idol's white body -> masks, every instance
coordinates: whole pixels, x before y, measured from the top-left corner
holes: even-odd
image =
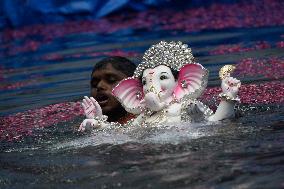
[[[201,65],[197,63],[190,63],[182,65],[178,72],[178,75],[175,77],[172,71],[173,69],[166,65],[158,62],[157,66],[153,66],[142,70],[141,78],[133,77],[122,80],[113,90],[113,95],[117,97],[117,98],[128,112],[137,115],[136,119],[132,120],[130,124],[140,126],[146,124],[154,124],[152,123],[162,124],[184,122],[193,122],[202,120],[213,121],[217,121],[229,118],[234,116],[234,106],[238,99],[237,96],[240,85],[240,81],[227,75],[223,77],[221,86],[222,90],[222,96],[221,101],[215,113],[197,99],[202,93],[206,87],[208,76],[208,71]],[[109,125],[106,121],[101,119],[102,115],[100,106],[94,98],[89,99],[87,97],[83,107],[92,106],[87,109],[85,107],[84,109],[87,116],[89,111],[98,112],[95,116],[85,119],[78,130],[84,130],[87,125],[95,127]]]

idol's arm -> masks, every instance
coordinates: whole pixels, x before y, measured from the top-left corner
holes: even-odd
[[[240,101],[237,95],[240,87],[241,83],[240,81],[232,77],[227,77],[222,80],[222,86],[221,84],[222,89],[222,93],[219,96],[221,97],[221,101],[216,111],[213,115],[209,116],[208,119],[210,121],[217,121],[225,119],[234,117],[235,116],[234,107],[236,103]]]
[[[208,121],[217,121],[225,119],[232,118],[235,116],[234,107],[236,103],[235,101],[230,101],[224,100],[222,99],[215,113],[207,118]]]
[[[136,126],[140,126],[143,122],[145,118],[144,113],[142,113],[134,119],[131,124],[132,125]]]

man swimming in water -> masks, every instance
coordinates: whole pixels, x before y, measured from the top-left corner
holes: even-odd
[[[123,79],[132,76],[136,68],[135,64],[126,58],[118,56],[108,57],[103,59],[95,64],[92,71],[90,84],[91,88],[91,98],[85,97],[82,104],[84,109],[85,114],[87,118],[90,118],[96,114],[90,110],[92,105],[92,97],[97,101],[101,108],[102,114],[108,116],[107,121],[112,122],[117,122],[122,124],[125,123],[130,119],[134,117],[132,114],[127,113],[120,103],[112,94],[112,89]]]

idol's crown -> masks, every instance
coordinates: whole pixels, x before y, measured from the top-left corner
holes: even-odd
[[[175,41],[169,42],[161,41],[160,43],[153,45],[145,52],[141,62],[137,67],[134,73],[134,77],[138,78],[142,76],[144,70],[150,68],[154,68],[160,65],[165,65],[169,67],[174,70],[179,71],[182,66],[189,63],[194,63],[194,58],[191,51],[191,47],[190,49],[187,44],[183,44],[183,43],[179,41],[177,42],[173,42]]]

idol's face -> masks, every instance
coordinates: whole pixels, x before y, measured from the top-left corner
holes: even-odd
[[[167,66],[163,65],[161,65],[151,69],[146,69],[143,73],[142,79],[143,91],[145,95],[149,92],[153,92],[158,95],[159,99],[162,101],[167,101],[168,99],[172,97],[173,92],[176,85],[176,81],[172,73],[171,69]]]

